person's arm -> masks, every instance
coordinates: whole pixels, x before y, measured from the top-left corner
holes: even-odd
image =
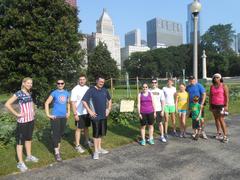
[[[161,104],[162,108],[161,114],[162,118],[164,116],[164,112],[165,102],[164,94],[162,92],[161,100]]]
[[[83,105],[86,109],[89,114],[92,118],[96,118],[97,116],[97,114],[91,110],[87,102],[83,100],[82,101]]]
[[[106,116],[107,118],[110,112],[112,107],[112,99],[108,100],[108,106],[106,110]]]
[[[196,118],[197,121],[200,120],[202,114],[203,106],[201,104],[199,107],[199,113],[197,119]]]
[[[140,110],[140,105],[141,107],[140,102],[140,98],[141,94],[139,92],[138,97],[138,111],[140,119],[142,119],[142,116]]]
[[[77,106],[76,105],[77,101],[71,101],[72,109],[74,117],[75,120],[78,121],[79,121],[79,119],[77,111]]]
[[[174,97],[175,95],[175,102],[176,112],[178,112],[178,100],[179,98],[178,93],[175,93]]]
[[[227,85],[224,84],[224,93],[225,99],[225,103],[224,107],[225,111],[228,111],[229,103],[229,90],[227,86]]]
[[[15,94],[10,98],[9,98],[5,104],[5,106],[11,113],[17,117],[22,117],[22,115],[20,113],[16,112],[12,106],[13,103],[17,100],[17,96]]]
[[[213,86],[210,86],[209,99],[209,110],[212,111],[211,101],[212,97],[211,88]]]
[[[153,95],[150,91],[150,93],[152,101],[152,103],[154,111],[154,118],[156,118],[156,107]]]
[[[70,115],[70,99],[68,97],[67,106],[67,111],[66,118],[69,119]]]
[[[50,105],[53,99],[54,98],[50,95],[46,101],[45,104],[45,112],[48,118],[52,119],[56,118],[52,115],[50,115],[49,110],[49,103]]]

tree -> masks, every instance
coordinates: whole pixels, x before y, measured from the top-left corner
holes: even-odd
[[[79,21],[77,17],[77,10],[65,3],[65,0],[30,0],[0,0],[0,27],[1,31],[0,36],[0,72],[1,86],[7,91],[15,91],[20,87],[21,79],[24,77],[29,76],[33,78],[34,82],[34,90],[38,103],[42,102],[49,92],[49,90],[55,86],[55,82],[58,78],[62,78],[70,83],[74,81],[74,76],[81,70],[80,66],[83,58],[83,53],[80,48],[79,43],[81,36],[78,32],[78,27]]]
[[[231,48],[231,44],[233,40],[234,39],[232,39],[235,32],[236,31],[232,30],[232,26],[231,24],[227,24],[223,25],[224,24],[218,24],[220,25],[215,25],[211,26],[208,30],[201,38],[202,39],[201,44],[203,48],[211,51],[222,52],[226,51],[224,52],[232,51]]]
[[[119,70],[116,64],[116,61],[111,57],[110,53],[107,48],[107,46],[105,43],[101,42],[99,42],[99,44],[89,53],[88,62],[88,66],[87,73],[90,80],[95,80],[95,78],[99,76],[103,76],[106,79],[115,78],[119,77]]]

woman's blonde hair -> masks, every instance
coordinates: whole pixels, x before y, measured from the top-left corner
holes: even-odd
[[[24,87],[24,83],[29,80],[33,81],[32,78],[28,77],[25,77],[22,81],[21,89],[22,91]]]

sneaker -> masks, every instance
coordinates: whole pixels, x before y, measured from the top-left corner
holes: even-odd
[[[168,139],[168,135],[166,134],[164,135],[165,139]]]
[[[150,145],[154,145],[155,143],[154,144],[154,139],[149,139],[149,143]]]
[[[98,150],[98,153],[101,154],[108,154],[110,152],[102,148]]]
[[[207,135],[206,135],[205,131],[202,131],[202,138],[204,139],[208,139]]]
[[[160,141],[166,143],[167,141],[164,136],[161,136],[160,139]]]
[[[62,157],[61,159],[60,153],[56,153],[58,154],[55,154],[55,158],[57,162],[62,162]]]
[[[82,149],[83,148],[79,145],[75,147],[75,150],[80,153],[84,153],[85,151],[86,150]]]
[[[99,153],[98,152],[94,152],[93,157],[94,160],[98,160],[99,158]]]
[[[145,146],[146,144],[146,140],[142,140],[138,143],[140,143],[140,145]]]
[[[199,134],[197,134],[199,133],[195,134],[194,140],[196,140],[196,142],[199,138]]]
[[[28,169],[24,162],[20,162],[18,163],[17,164],[17,168],[22,172],[26,172]]]
[[[228,143],[229,141],[230,140],[226,137],[228,136],[224,136],[222,140],[223,143]]]
[[[223,137],[221,133],[218,133],[215,137],[215,139],[219,140],[223,140],[224,137]]]
[[[34,156],[30,155],[29,157],[28,155],[25,161],[28,162],[35,162],[36,163],[40,160]]]
[[[178,135],[176,131],[175,132],[174,130],[172,135],[176,137],[178,137]]]
[[[183,133],[180,133],[179,137],[182,138],[183,138]]]
[[[195,138],[196,134],[197,133],[193,133],[192,136],[193,140]]]
[[[183,134],[183,138],[186,138],[187,137],[185,131]]]

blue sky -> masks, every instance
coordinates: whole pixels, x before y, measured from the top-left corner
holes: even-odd
[[[121,40],[121,47],[125,46],[124,45],[124,34],[134,29],[138,28],[141,30],[142,38],[146,40],[146,21],[147,21],[155,17],[159,17],[165,19],[175,21],[181,23],[183,27],[183,31],[184,43],[186,38],[187,4],[191,3],[194,0],[78,0],[79,17],[82,21],[79,28],[81,32],[90,34],[96,31],[96,21],[101,15],[104,7],[106,8],[108,13],[112,19],[115,27],[115,34],[119,35]],[[200,0],[202,5],[201,18],[201,33],[204,33],[211,25],[232,23],[233,27],[236,32],[240,33],[240,0]]]

